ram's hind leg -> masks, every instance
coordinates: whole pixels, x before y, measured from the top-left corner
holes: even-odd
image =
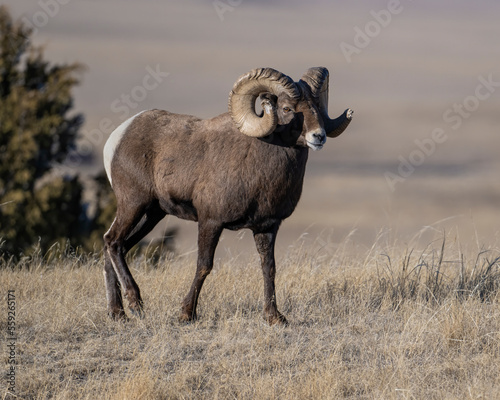
[[[148,207],[145,213],[139,222],[136,226],[130,233],[127,237],[124,244],[125,248],[125,252],[127,252],[135,246],[141,240],[148,234],[149,234],[156,225],[165,217],[166,213],[162,210],[157,201]]]
[[[121,286],[130,309],[135,314],[142,315],[142,311],[143,305],[139,288],[132,276],[125,260],[125,256],[130,247],[127,244],[126,239],[131,233],[136,232],[136,225],[140,222],[144,215],[151,206],[151,202],[143,203],[123,202],[119,198],[116,217],[110,229],[104,236],[105,250],[113,268],[115,275],[113,275],[109,267],[109,262],[105,266],[106,285],[108,292],[108,306],[110,314],[116,316],[116,309],[115,305],[120,306],[120,302],[118,292],[118,286]],[[117,316],[121,316],[120,310]]]
[[[115,319],[121,319],[126,317],[124,312],[121,291],[122,286],[132,312],[142,314],[142,301],[138,287],[130,273],[124,258],[127,252],[154,228],[156,225],[166,214],[159,206],[158,202],[154,202],[145,207],[137,207],[136,212],[131,212],[131,210],[122,206],[117,211],[117,216],[111,228],[105,236],[105,261],[104,274],[105,278],[108,312],[111,317]],[[138,221],[130,223],[131,220]]]
[[[123,307],[123,304],[120,285],[118,278],[114,269],[108,251],[103,252],[105,256],[104,275],[106,289],[107,307],[109,316],[114,319],[118,320],[127,318],[126,317]]]

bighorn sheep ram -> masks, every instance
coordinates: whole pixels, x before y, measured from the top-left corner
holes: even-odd
[[[167,214],[198,222],[198,254],[196,274],[189,292],[182,303],[180,321],[190,321],[196,319],[197,300],[204,281],[212,268],[215,249],[223,229],[238,230],[244,228],[252,230],[257,249],[260,255],[264,281],[264,317],[270,324],[287,322],[277,308],[275,292],[275,264],[274,251],[276,236],[281,222],[292,214],[300,198],[308,155],[308,149],[320,150],[326,142],[326,138],[339,136],[351,122],[352,110],[348,109],[340,116],[333,120],[328,117],[328,96],[329,74],[327,68],[317,67],[308,70],[298,82],[271,68],[255,69],[241,76],[235,83],[229,95],[229,112],[206,120],[159,110],[144,111],[128,119],[112,133],[104,148],[104,161],[106,172],[117,199],[116,217],[108,232],[104,235],[105,251],[104,271],[108,312],[114,318],[126,318],[121,293],[122,288],[131,312],[141,315],[143,304],[138,286],[132,276],[125,260],[125,254],[140,240]],[[255,105],[258,96],[263,111],[257,115]]]

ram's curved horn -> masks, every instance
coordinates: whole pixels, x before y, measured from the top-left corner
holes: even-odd
[[[301,83],[306,83],[312,95],[315,99],[319,107],[323,119],[325,132],[328,137],[337,137],[346,129],[352,119],[353,111],[350,109],[345,110],[343,114],[333,120],[329,118],[328,113],[329,80],[329,72],[327,68],[321,67],[314,67],[308,69],[301,79]]]
[[[298,100],[300,96],[299,90],[291,78],[278,71],[271,68],[257,68],[239,77],[229,95],[229,111],[234,122],[238,128],[243,134],[254,137],[263,137],[272,133],[277,126],[278,120],[275,107],[269,102],[263,104],[263,113],[262,117],[257,115],[255,109],[255,102],[257,97],[263,93],[271,93],[278,97],[284,93],[293,99]]]

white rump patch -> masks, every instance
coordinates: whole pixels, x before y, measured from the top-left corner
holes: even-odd
[[[103,161],[106,173],[109,181],[112,186],[111,167],[112,159],[113,159],[115,151],[119,144],[128,127],[136,117],[143,113],[145,110],[131,117],[118,126],[111,134],[105,144],[103,151]]]

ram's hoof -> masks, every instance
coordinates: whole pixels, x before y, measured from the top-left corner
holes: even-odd
[[[188,324],[196,321],[197,320],[197,316],[195,315],[185,313],[181,313],[181,314],[178,319],[179,323],[184,324]]]
[[[277,325],[288,326],[288,322],[287,320],[281,313],[277,312],[276,314],[266,315],[264,315],[264,319],[267,321],[270,326],[277,324]]]
[[[132,314],[136,317],[143,319],[145,315],[143,308],[143,304],[142,301],[140,301],[138,302],[130,303],[129,305],[129,309]]]
[[[116,310],[108,311],[108,313],[109,317],[115,321],[119,321],[126,322],[128,321],[128,318],[123,309],[118,309],[120,310]]]

